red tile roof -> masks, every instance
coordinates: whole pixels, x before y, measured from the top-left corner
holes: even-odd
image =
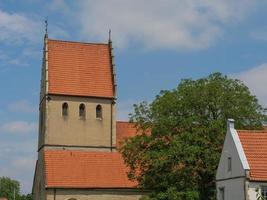
[[[118,147],[120,143],[125,139],[131,137],[133,137],[139,134],[139,133],[134,123],[119,121],[117,121],[116,124],[116,131],[117,135],[116,136],[116,141]]]
[[[120,154],[116,152],[96,152],[82,151],[60,150],[46,150],[44,154],[45,168],[46,181],[47,187],[74,188],[137,188],[137,183],[132,181],[128,180],[127,174],[127,169]]]
[[[64,41],[54,40],[48,39],[48,83],[49,81],[48,89],[48,93],[53,94],[73,95],[82,96],[107,97],[110,98],[114,97],[113,76],[110,51],[108,44],[100,44],[84,43]]]
[[[267,181],[267,134],[266,130],[264,131],[250,131],[238,130],[238,134],[243,148],[250,167],[250,179],[256,181]]]

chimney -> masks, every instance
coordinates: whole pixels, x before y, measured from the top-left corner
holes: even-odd
[[[234,129],[234,119],[228,119],[227,122],[227,128],[228,130],[233,129]]]

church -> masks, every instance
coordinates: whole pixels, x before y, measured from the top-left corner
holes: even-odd
[[[65,41],[50,39],[46,33],[44,39],[44,43],[42,67],[39,110],[38,159],[36,163],[32,192],[34,200],[137,200],[147,193],[139,188],[137,182],[129,180],[127,176],[127,168],[124,163],[123,158],[117,150],[119,143],[125,138],[139,134],[133,124],[116,120],[116,75],[112,43],[111,39],[106,43],[88,43]]]

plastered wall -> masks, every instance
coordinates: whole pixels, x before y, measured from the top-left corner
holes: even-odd
[[[79,200],[139,200],[145,193],[140,192],[136,191],[126,191],[122,189],[123,190],[86,190],[60,189],[55,190],[51,189],[47,189],[47,200],[67,200],[73,198]]]
[[[33,200],[45,200],[45,185],[44,168],[44,158],[43,154],[44,150],[42,148],[38,154],[38,162],[36,166],[34,179],[33,192]]]
[[[245,178],[240,177],[242,178],[231,179],[224,181],[220,181],[216,183],[217,193],[217,200],[223,200],[223,199],[220,198],[220,188],[224,188],[224,200],[240,200],[245,200]]]
[[[112,141],[112,146],[115,146],[116,142],[116,124],[115,105],[111,99],[106,99],[83,97],[59,96],[50,96],[49,100],[46,101],[46,114],[44,134],[45,141],[44,139],[45,144],[56,145],[63,145],[86,146],[100,146],[111,147],[111,139]],[[82,102],[85,106],[86,110],[86,115],[85,119],[79,118],[79,106]],[[62,105],[65,101],[68,105],[68,117],[62,117]],[[96,106],[101,104],[102,108],[102,119],[96,118]]]
[[[222,152],[216,176],[216,184],[217,196],[217,200],[222,200],[220,196],[220,188],[224,188],[224,200],[245,200],[245,194],[246,196],[245,188],[245,184],[246,174],[245,170],[242,165],[234,140],[233,136],[229,130],[226,135]],[[228,158],[231,158],[231,168],[229,171],[228,166]]]

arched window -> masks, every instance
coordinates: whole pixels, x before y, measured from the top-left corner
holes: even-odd
[[[102,106],[101,105],[97,105],[96,108],[96,118],[102,119]]]
[[[66,102],[62,104],[62,115],[63,117],[67,117],[68,115],[68,104]]]
[[[84,104],[80,104],[79,109],[79,116],[81,119],[85,119],[86,115],[85,105]]]

